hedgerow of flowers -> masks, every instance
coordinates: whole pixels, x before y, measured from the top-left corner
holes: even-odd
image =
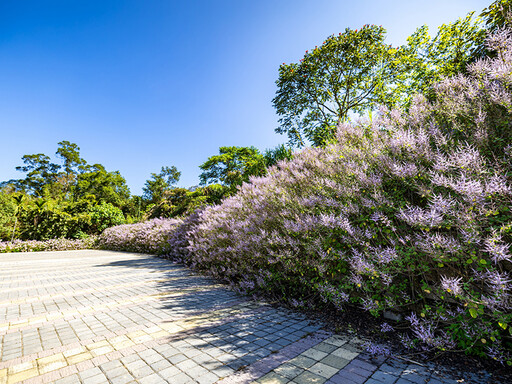
[[[171,219],[157,218],[148,221],[134,224],[127,224],[115,226],[105,229],[99,237],[99,246],[105,249],[146,253],[154,253],[158,254],[168,252],[168,238],[175,228],[181,221],[177,219]]]
[[[403,314],[412,332],[401,335],[404,346],[429,350],[463,350],[512,364],[511,351],[512,299],[511,295],[512,191],[512,39],[509,31],[500,31],[487,42],[498,54],[493,58],[479,61],[470,66],[468,75],[443,80],[436,88],[436,102],[430,103],[418,95],[408,113],[382,110],[379,119],[340,126],[336,142],[326,148],[312,148],[299,153],[293,161],[279,163],[266,177],[254,178],[235,195],[218,206],[206,208],[187,231],[189,263],[250,293],[259,291],[278,296],[298,307],[324,302],[341,310],[346,305],[356,305],[377,315],[387,310]]]
[[[0,241],[0,253],[19,252],[55,251],[73,250],[88,249],[95,248],[97,243],[97,236],[93,236],[82,239],[52,239],[43,241],[33,240],[28,240]]]

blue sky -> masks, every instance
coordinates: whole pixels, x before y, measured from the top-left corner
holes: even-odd
[[[145,181],[163,166],[175,165],[183,174],[179,185],[186,187],[198,184],[199,166],[221,146],[255,146],[262,150],[286,142],[286,137],[274,133],[278,119],[272,106],[279,64],[299,61],[307,50],[320,44],[327,36],[366,24],[383,25],[387,30],[389,44],[401,44],[419,26],[425,24],[435,31],[438,25],[453,21],[474,9],[478,12],[490,4],[492,0],[360,0],[356,1],[334,0],[201,0],[103,1],[90,0],[38,1],[0,0],[0,181],[23,176],[15,170],[24,154],[44,153],[53,157],[59,141],[68,140],[80,145],[82,157],[90,163],[101,163],[109,170],[119,170],[126,179],[132,193],[140,194]]]

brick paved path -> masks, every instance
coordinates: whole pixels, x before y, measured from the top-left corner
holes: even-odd
[[[71,251],[61,252],[0,254],[0,383],[130,383],[290,383],[399,383],[456,383],[460,376],[444,375],[433,367],[425,367],[394,359],[373,360],[362,352],[360,339],[352,335],[333,335],[321,329],[321,324],[313,324],[300,314],[249,301],[209,279],[195,275],[186,268],[152,256],[104,251]],[[490,376],[468,377],[465,382],[477,383],[494,382]]]

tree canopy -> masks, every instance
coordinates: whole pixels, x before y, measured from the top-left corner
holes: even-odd
[[[202,185],[208,184],[217,183],[233,188],[243,183],[248,181],[250,176],[260,176],[266,174],[265,160],[264,156],[254,147],[240,147],[232,146],[230,147],[219,147],[219,154],[209,157],[207,161],[199,166],[203,173],[199,176]]]
[[[481,12],[480,17],[485,18],[485,24],[487,28],[491,32],[510,24],[510,17],[512,14],[512,0],[496,0]]]
[[[110,172],[106,170],[104,166],[100,164],[95,164],[88,167],[88,171],[78,175],[76,185],[73,191],[73,195],[75,199],[87,198],[87,196],[91,196],[99,203],[108,203],[121,208],[130,197],[130,191],[123,176],[117,171]]]
[[[170,167],[166,166],[162,167],[160,173],[151,173],[151,178],[147,180],[143,188],[143,197],[152,203],[157,203],[162,200],[165,192],[171,190],[173,187],[179,180],[181,176],[181,171],[180,173],[174,165]]]
[[[431,37],[426,26],[420,27],[409,37],[406,46],[394,47],[385,43],[385,29],[380,26],[366,25],[358,30],[346,29],[344,33],[329,36],[322,45],[306,52],[300,63],[282,64],[279,69],[279,77],[276,83],[278,88],[273,103],[280,118],[276,132],[287,135],[292,146],[301,147],[310,143],[315,146],[321,146],[332,140],[337,126],[355,114],[370,113],[380,107],[408,107],[415,93],[433,96],[432,85],[444,77],[464,72],[467,64],[473,60],[483,45],[485,31],[480,22],[471,12],[466,17],[440,27],[436,35]]]
[[[299,63],[282,64],[279,69],[279,77],[276,83],[278,88],[273,104],[280,118],[276,132],[287,134],[291,144],[300,147],[306,145],[308,140],[316,146],[326,144],[333,136],[337,125],[348,119],[350,112],[359,113],[373,109],[379,104],[394,105],[396,97],[393,85],[401,79],[403,50],[385,44],[385,30],[382,26],[366,25],[358,30],[346,29],[344,33],[329,36],[320,47],[307,51]]]
[[[80,149],[77,144],[66,141],[62,141],[58,143],[59,147],[56,152],[57,156],[62,159],[63,163],[64,172],[69,175],[70,174],[77,174],[79,170],[84,171],[85,169],[86,161],[80,157]]]
[[[473,18],[474,13],[470,13],[465,17],[450,23],[441,25],[434,37],[430,36],[428,27],[425,25],[420,27],[407,39],[406,54],[404,58],[407,62],[407,72],[403,79],[407,80],[399,86],[400,92],[405,96],[401,106],[409,104],[414,94],[420,93],[432,100],[434,96],[433,84],[438,83],[442,78],[452,76],[458,73],[464,73],[468,64],[473,61],[476,56],[480,56],[486,34],[479,18]]]

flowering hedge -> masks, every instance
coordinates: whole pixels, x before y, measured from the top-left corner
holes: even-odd
[[[23,240],[5,241],[0,241],[0,253],[15,252],[25,252],[48,251],[54,251],[75,250],[95,248],[97,243],[97,237],[92,236],[84,239],[52,239],[43,241],[31,240],[21,241]]]
[[[99,236],[99,245],[101,248],[115,250],[148,253],[156,253],[158,254],[168,252],[168,238],[178,224],[182,221],[178,219],[166,219],[158,218],[141,223],[120,225],[108,228]]]
[[[436,86],[436,103],[430,103],[418,95],[408,112],[383,110],[377,120],[340,126],[336,143],[322,149],[316,148],[303,151],[290,162],[282,162],[265,177],[252,179],[250,184],[244,184],[238,193],[218,206],[206,208],[186,231],[188,262],[251,293],[259,291],[281,297],[296,306],[315,305],[320,301],[340,309],[349,302],[377,315],[385,311],[399,312],[405,316],[412,332],[401,335],[404,346],[429,350],[460,349],[512,364],[510,339],[512,320],[511,272],[512,214],[512,38],[508,31],[501,31],[487,42],[498,53],[496,57],[473,63],[468,75],[447,79]]]
[[[407,112],[382,110],[376,121],[340,125],[336,142],[325,148],[311,148],[296,155],[292,161],[279,163],[266,177],[254,178],[235,195],[217,206],[209,207],[183,220],[161,220],[107,229],[99,239],[103,247],[144,252],[157,252],[187,263],[250,293],[260,292],[278,297],[297,307],[327,305],[341,310],[347,305],[358,306],[377,315],[389,310],[403,317],[411,330],[400,335],[405,347],[434,351],[460,349],[511,364],[512,286],[510,245],[512,241],[512,39],[509,31],[500,31],[487,42],[498,53],[495,57],[474,63],[465,75],[445,80],[436,86],[436,102],[430,103],[418,95]],[[382,331],[393,329],[388,323]]]

